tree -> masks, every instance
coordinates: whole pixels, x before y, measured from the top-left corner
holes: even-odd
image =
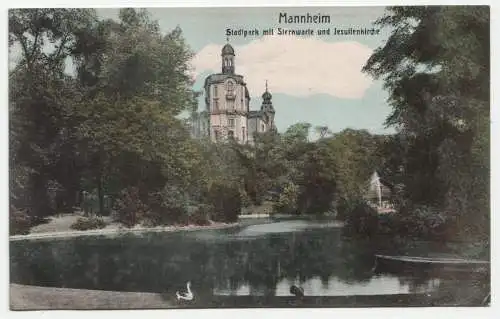
[[[150,194],[162,190],[167,182],[188,190],[187,185],[194,184],[202,162],[202,153],[196,142],[191,140],[184,122],[176,117],[185,110],[191,110],[196,102],[197,93],[192,90],[192,80],[188,72],[191,53],[178,27],[165,35],[160,34],[157,22],[151,21],[146,10],[121,9],[119,21],[97,19],[95,11],[78,9],[23,9],[9,11],[9,43],[12,48],[20,47],[21,58],[10,73],[10,113],[11,119],[10,136],[11,166],[15,174],[11,178],[11,198],[17,209],[30,208],[32,216],[41,217],[58,212],[72,212],[83,192],[97,193],[102,214],[106,195],[117,199],[123,189],[137,189],[141,201],[147,202]],[[67,69],[71,59],[76,70]]]
[[[278,199],[273,208],[275,212],[279,213],[288,214],[297,214],[301,212],[298,209],[298,205],[299,187],[292,182],[290,182],[284,186],[280,194]]]
[[[25,194],[17,202],[16,195],[11,193],[11,198],[19,208],[28,207],[31,216],[43,217],[56,211],[69,211],[74,206],[78,187],[78,170],[74,156],[74,142],[75,134],[70,105],[79,98],[74,81],[65,73],[66,61],[70,57],[79,31],[89,27],[95,20],[95,11],[86,9],[9,9],[9,48],[21,48],[17,63],[9,73],[10,86],[9,91],[9,98],[11,125],[9,129],[11,161],[10,166],[14,168],[11,183],[20,186]],[[12,191],[20,191],[20,188],[12,187]],[[21,177],[20,172],[28,173]]]
[[[390,93],[389,102],[394,110],[385,122],[398,128],[404,152],[403,168],[407,189],[406,194],[413,203],[437,204],[451,215],[460,217],[464,222],[475,228],[475,233],[487,237],[489,233],[489,91],[489,7],[425,7],[390,7],[386,15],[376,22],[379,26],[392,28],[392,33],[386,44],[376,50],[363,69],[376,78],[382,78]]]
[[[159,191],[167,180],[187,183],[192,177],[191,173],[200,158],[183,122],[175,117],[183,111],[192,109],[196,94],[192,89],[192,80],[187,74],[188,62],[192,56],[182,37],[181,29],[177,28],[165,36],[161,35],[157,22],[150,20],[146,10],[121,9],[119,22],[104,21],[84,39],[92,43],[101,43],[100,49],[92,52],[90,61],[95,60],[99,61],[99,68],[91,73],[94,77],[93,81],[82,83],[86,92],[85,105],[80,108],[80,114],[84,120],[79,128],[89,157],[87,172],[90,179],[94,181],[90,185],[98,190],[102,210],[103,197],[105,193],[117,194],[121,189],[109,189],[110,185],[133,186],[139,188],[144,199],[148,197],[148,193]],[[79,70],[82,75],[89,73],[88,59],[80,59]]]
[[[338,189],[337,188],[339,204],[343,205],[343,201],[351,202],[352,201],[356,202],[364,195],[367,186],[367,182],[374,170],[378,169],[381,164],[382,156],[377,153],[385,137],[381,136],[371,135],[368,131],[360,130],[345,129],[341,132],[334,134],[331,138],[325,139],[323,143],[326,143],[335,155],[335,177],[337,181]]]
[[[336,169],[335,152],[325,141],[321,140],[315,143],[311,143],[309,148],[302,156],[298,155],[301,172],[300,176],[296,182],[300,187],[300,193],[298,199],[298,205],[299,211],[309,214],[324,214],[332,209],[337,190]]]

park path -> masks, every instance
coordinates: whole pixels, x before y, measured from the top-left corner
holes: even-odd
[[[69,238],[85,236],[108,236],[119,235],[129,233],[167,232],[200,230],[204,229],[209,230],[222,229],[234,227],[239,223],[213,223],[207,226],[198,226],[194,225],[180,226],[170,226],[144,227],[139,225],[129,228],[122,227],[119,223],[113,222],[110,217],[102,217],[107,224],[105,228],[81,231],[71,229],[71,225],[75,223],[81,215],[73,214],[75,215],[64,215],[55,217],[51,217],[48,223],[38,225],[32,228],[29,234],[25,235],[13,235],[9,237],[9,241],[30,240],[52,238]]]

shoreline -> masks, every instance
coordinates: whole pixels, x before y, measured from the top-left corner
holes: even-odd
[[[72,238],[88,236],[102,236],[131,234],[140,234],[158,232],[174,232],[187,231],[210,230],[226,229],[236,227],[240,225],[239,221],[234,223],[216,223],[206,226],[186,225],[188,226],[165,226],[149,227],[139,226],[131,228],[107,228],[90,230],[80,231],[77,230],[73,231],[61,231],[57,232],[35,233],[24,235],[15,235],[9,236],[9,242],[13,241],[60,238]]]
[[[481,288],[468,286],[460,290],[453,289],[450,299],[449,288],[431,293],[418,293],[358,295],[322,296],[305,296],[299,304],[295,296],[280,296],[268,297],[247,295],[243,296],[227,296],[215,295],[197,299],[193,302],[180,302],[171,294],[143,292],[130,292],[65,288],[34,286],[9,283],[10,296],[9,301],[11,311],[77,310],[130,310],[192,308],[198,309],[221,308],[293,308],[297,307],[318,308],[329,307],[327,308],[392,307],[487,307],[490,304],[485,304],[484,292]]]
[[[117,310],[140,309],[174,309],[179,307],[179,303],[175,302],[174,298],[166,298],[159,293],[133,292],[126,292],[99,290],[94,290],[66,288],[33,286],[10,283],[9,287],[10,293],[10,311],[17,311],[63,310]]]

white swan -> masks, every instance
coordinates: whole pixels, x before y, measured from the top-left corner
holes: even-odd
[[[180,293],[178,290],[176,293],[177,300],[187,300],[189,301],[194,299],[194,296],[190,288],[191,284],[191,283],[189,280],[187,283],[187,292],[185,293]]]

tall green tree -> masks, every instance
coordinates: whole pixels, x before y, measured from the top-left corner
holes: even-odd
[[[338,189],[339,199],[348,201],[360,199],[366,190],[368,181],[373,171],[380,168],[381,159],[376,153],[384,137],[373,135],[364,130],[345,129],[341,132],[335,134],[330,138],[324,140],[335,154],[336,178],[338,182]]]
[[[9,11],[9,44],[12,60],[17,60],[15,66],[9,73],[10,136],[11,182],[11,201],[20,208],[27,208],[32,216],[43,217],[58,210],[62,212],[71,210],[75,203],[79,179],[74,147],[75,132],[70,107],[74,100],[79,98],[73,79],[65,72],[67,60],[72,57],[72,50],[77,40],[77,33],[91,26],[96,18],[94,11],[85,9],[15,9]]]
[[[166,180],[185,185],[190,178],[191,170],[198,165],[195,147],[189,139],[188,131],[177,117],[182,111],[193,109],[196,95],[192,88],[192,81],[188,74],[188,63],[192,55],[182,36],[181,30],[177,28],[164,36],[160,32],[157,22],[151,20],[146,10],[122,9],[119,15],[120,21],[103,21],[93,30],[89,30],[82,37],[82,58],[78,61],[81,83],[86,94],[84,101],[78,111],[84,120],[79,127],[88,157],[87,175],[90,179],[92,188],[96,187],[102,212],[103,198],[105,194],[115,194],[121,190],[113,187],[115,185],[139,187],[145,197],[150,190],[156,190],[164,184]],[[84,53],[90,48],[89,54]]]
[[[192,80],[188,72],[192,54],[178,27],[165,35],[160,32],[157,22],[151,20],[146,10],[124,9],[120,11],[119,20],[99,20],[94,10],[72,9],[20,9],[9,11],[9,44],[12,52],[19,51],[19,59],[10,73],[10,107],[11,199],[18,208],[29,208],[32,216],[41,217],[58,212],[71,212],[78,203],[82,191],[96,192],[103,213],[104,196],[120,196],[121,190],[130,187],[138,188],[143,199],[149,198],[149,193],[163,189],[166,183],[185,189],[194,184],[202,162],[202,153],[196,142],[191,140],[184,122],[177,117],[181,112],[192,109],[196,103],[196,93],[192,88]]]
[[[401,138],[403,152],[402,167],[405,175],[406,193],[412,202],[438,206],[461,219],[478,233],[488,236],[489,212],[489,112],[490,53],[489,8],[477,6],[432,6],[428,7],[388,7],[387,14],[376,22],[380,27],[391,27],[392,33],[386,44],[376,50],[363,69],[374,77],[383,79],[390,94],[389,102],[394,110],[387,119],[386,124],[397,127]]]

